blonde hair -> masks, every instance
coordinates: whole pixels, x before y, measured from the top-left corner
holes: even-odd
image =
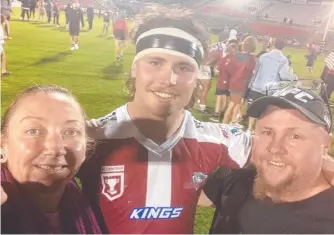
[[[243,51],[250,53],[254,53],[256,50],[257,44],[257,40],[256,38],[252,36],[249,36],[245,38],[243,42]]]

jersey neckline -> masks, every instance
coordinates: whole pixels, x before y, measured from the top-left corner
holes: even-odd
[[[165,153],[173,149],[173,148],[179,141],[184,135],[186,126],[187,121],[188,122],[190,114],[189,112],[185,110],[184,113],[184,117],[178,130],[175,134],[169,137],[165,142],[160,145],[155,143],[155,142],[143,135],[140,131],[134,124],[128,112],[127,108],[128,104],[126,104],[120,108],[120,110],[122,114],[121,116],[123,120],[121,121],[127,122],[132,126],[133,134],[133,138],[134,138],[144,147],[148,150],[153,152],[157,154],[158,156],[162,156]]]

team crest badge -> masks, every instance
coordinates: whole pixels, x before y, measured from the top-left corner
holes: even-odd
[[[124,192],[124,166],[122,165],[120,166],[103,166],[101,170],[102,193],[109,201],[112,201],[122,196]]]

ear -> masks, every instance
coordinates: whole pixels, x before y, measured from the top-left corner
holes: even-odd
[[[331,146],[332,135],[331,133],[327,133],[327,131],[324,138],[326,139],[324,140],[325,146],[324,144],[325,149],[329,150]]]
[[[136,61],[132,66],[131,71],[131,77],[134,78],[136,77],[137,63]]]

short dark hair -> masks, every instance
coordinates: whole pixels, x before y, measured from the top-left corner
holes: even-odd
[[[279,50],[283,50],[285,46],[285,41],[282,39],[276,39],[274,43],[274,47]]]

